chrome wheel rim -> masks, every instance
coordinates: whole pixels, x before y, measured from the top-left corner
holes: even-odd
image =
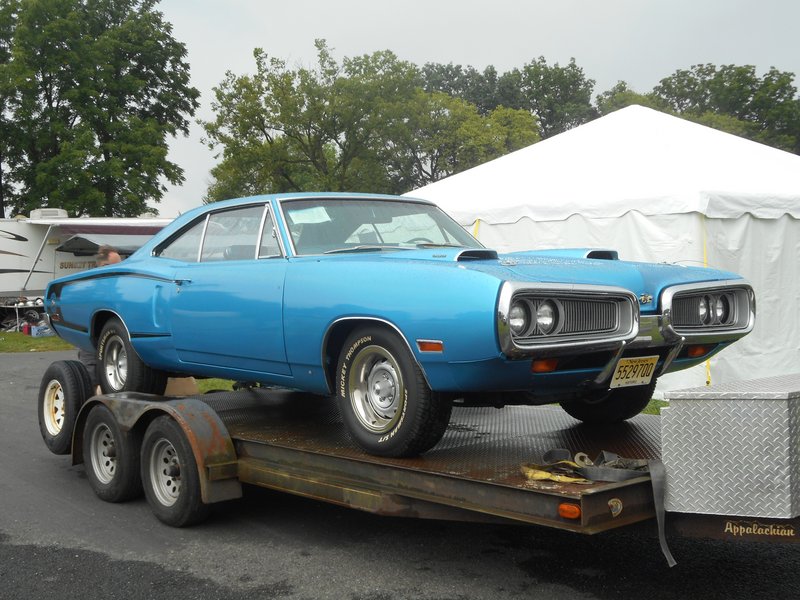
[[[180,463],[177,453],[171,442],[165,438],[161,438],[154,444],[150,454],[149,471],[151,487],[159,503],[165,506],[172,506],[179,499],[181,486]]]
[[[90,441],[90,459],[92,468],[95,475],[99,482],[107,485],[112,481],[115,475],[117,463],[115,440],[109,427],[105,423],[100,423],[92,430]]]
[[[124,341],[119,335],[115,334],[106,339],[103,363],[103,367],[106,380],[113,390],[119,391],[123,389],[126,383],[128,367],[128,360],[126,348]]]
[[[371,432],[381,434],[391,431],[400,419],[405,400],[405,389],[400,368],[392,354],[381,346],[366,346],[354,359],[348,378],[349,397],[353,411],[360,424]]]
[[[63,388],[58,380],[51,380],[46,387],[43,402],[43,418],[48,434],[55,436],[61,433],[65,418],[65,396]]]

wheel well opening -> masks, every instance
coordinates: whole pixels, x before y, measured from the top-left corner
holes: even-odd
[[[101,311],[94,315],[92,321],[90,333],[90,337],[95,347],[97,346],[97,343],[100,333],[107,322],[112,318],[117,317],[114,313],[106,311]]]
[[[362,327],[371,327],[380,328],[395,334],[399,333],[394,328],[379,320],[365,318],[363,319],[350,319],[338,322],[333,325],[327,334],[323,356],[323,363],[327,382],[330,390],[335,393],[335,386],[336,370],[338,365],[339,357],[344,345],[346,338],[356,329]]]

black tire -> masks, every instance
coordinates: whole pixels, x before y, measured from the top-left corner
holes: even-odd
[[[41,435],[49,450],[55,454],[63,455],[70,453],[76,419],[81,406],[92,393],[88,374],[84,366],[78,361],[58,361],[51,364],[43,375],[38,398],[38,419]]]
[[[97,373],[103,393],[112,393],[124,391],[132,391],[162,395],[167,385],[167,373],[151,368],[142,361],[136,353],[130,341],[128,332],[120,320],[116,318],[110,318],[103,327],[97,343]]]
[[[613,389],[605,396],[598,400],[580,399],[560,403],[562,408],[573,417],[588,424],[611,424],[618,423],[638,415],[648,404],[652,398],[656,383],[655,379],[648,385]]]
[[[207,518],[210,512],[210,506],[202,502],[198,470],[192,450],[181,427],[170,417],[166,415],[157,418],[149,425],[143,439],[141,455],[141,478],[146,498],[155,516],[165,524],[176,527],[181,527],[195,524]]]
[[[356,330],[347,338],[339,357],[335,383],[338,403],[344,422],[353,441],[370,454],[393,457],[415,456],[430,449],[439,442],[448,426],[452,404],[448,399],[432,392],[413,356],[401,338],[391,331],[378,327],[365,327]]]
[[[92,408],[87,417],[84,427],[82,448],[87,477],[91,486],[98,497],[107,502],[123,502],[140,496],[142,491],[140,467],[141,434],[134,430],[122,431],[111,412],[105,405],[99,404]]]

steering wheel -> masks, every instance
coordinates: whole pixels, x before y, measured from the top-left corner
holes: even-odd
[[[424,243],[435,244],[435,242],[434,242],[428,238],[424,237],[415,237],[403,242],[408,244],[415,243]]]

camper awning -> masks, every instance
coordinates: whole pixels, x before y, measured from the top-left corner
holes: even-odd
[[[143,235],[96,233],[84,233],[78,235],[74,235],[58,246],[55,251],[72,253],[77,256],[87,256],[96,254],[99,247],[103,245],[113,246],[121,255],[126,256],[132,254],[152,237],[152,233]]]

